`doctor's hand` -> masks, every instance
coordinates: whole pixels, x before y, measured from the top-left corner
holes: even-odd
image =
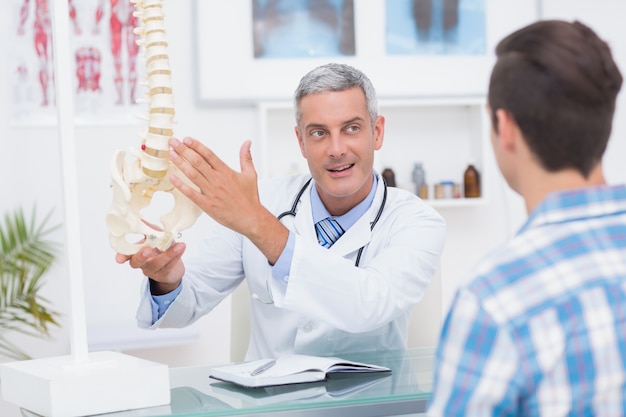
[[[249,238],[264,254],[271,264],[277,260],[287,241],[288,231],[260,202],[257,184],[257,175],[250,152],[251,141],[246,141],[242,144],[239,155],[241,172],[234,171],[211,150],[198,141],[187,137],[181,142],[173,137],[169,142],[171,149],[170,159],[198,189],[193,188],[174,175],[170,176],[170,182],[208,215],[221,224]]]
[[[125,255],[117,253],[115,259],[117,263],[122,264],[128,261],[131,268],[141,270],[143,274],[151,279],[150,287],[152,295],[160,295],[168,293],[172,291],[178,287],[185,272],[185,268],[181,257],[185,250],[186,246],[183,242],[175,242],[165,251],[161,251],[157,249],[148,247],[143,248],[133,255]]]
[[[257,183],[257,176],[250,152],[250,140],[243,143],[240,153],[241,172],[236,172],[227,165],[212,151],[197,140],[190,138],[185,138],[182,143],[175,139],[171,139],[169,143],[173,150],[170,154],[173,162],[200,190],[194,190],[173,174],[170,178],[171,183],[195,203],[212,218],[227,227],[243,234],[254,226],[250,224],[258,218],[258,213],[263,210],[258,194]]]

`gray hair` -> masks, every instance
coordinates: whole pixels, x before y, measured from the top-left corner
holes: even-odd
[[[296,120],[299,125],[301,118],[300,103],[303,97],[314,94],[331,91],[342,91],[357,87],[361,89],[365,95],[367,111],[369,112],[372,126],[374,125],[378,114],[378,104],[375,90],[370,80],[363,72],[346,64],[330,63],[317,67],[302,77],[294,95],[294,105],[296,113]]]

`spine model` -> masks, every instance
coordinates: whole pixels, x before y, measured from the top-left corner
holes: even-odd
[[[193,225],[201,212],[197,206],[170,184],[169,177],[174,174],[193,187],[184,174],[169,161],[169,152],[168,139],[173,136],[173,128],[175,111],[166,36],[164,25],[163,0],[130,0],[135,6],[135,15],[141,24],[135,30],[141,37],[138,44],[144,48],[147,71],[147,98],[140,101],[148,104],[148,114],[144,118],[148,123],[147,130],[140,135],[142,140],[140,149],[131,149],[130,153],[134,158],[128,159],[124,151],[118,150],[111,162],[113,201],[106,217],[111,246],[119,253],[130,255],[147,246],[165,251],[178,236],[181,231]],[[141,211],[151,204],[153,196],[158,192],[165,192],[173,195],[174,203],[172,210],[160,217],[161,225],[153,225],[143,219]]]

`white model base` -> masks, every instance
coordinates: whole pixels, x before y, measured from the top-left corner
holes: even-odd
[[[40,415],[48,417],[73,417],[113,412],[169,404],[170,396],[169,371],[166,365],[153,362],[115,352],[90,352],[87,359],[80,361],[72,356],[65,356],[5,363],[0,365],[0,383],[4,400]]]

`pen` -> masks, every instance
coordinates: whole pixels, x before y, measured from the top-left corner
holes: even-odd
[[[268,362],[267,362],[253,370],[250,375],[253,376],[259,375],[272,367],[276,364],[276,360],[272,360]]]

